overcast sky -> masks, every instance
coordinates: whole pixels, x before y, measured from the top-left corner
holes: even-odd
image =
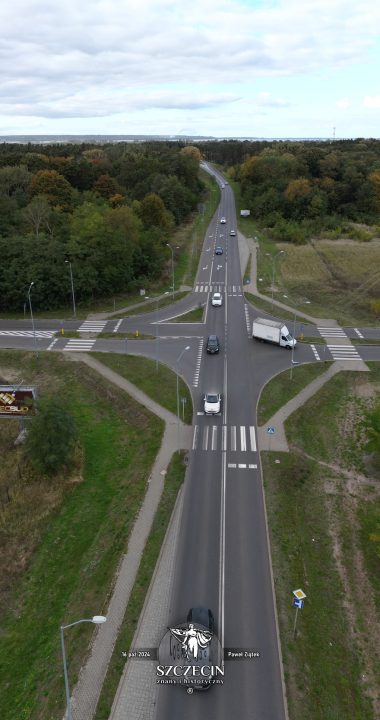
[[[375,0],[152,0],[3,0],[0,5],[0,135],[19,134],[175,134],[264,137],[334,137],[359,137],[380,137],[380,3]]]

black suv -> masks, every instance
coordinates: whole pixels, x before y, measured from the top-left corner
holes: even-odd
[[[218,337],[215,335],[209,335],[207,342],[206,351],[209,353],[213,354],[218,353],[220,348],[219,341]]]

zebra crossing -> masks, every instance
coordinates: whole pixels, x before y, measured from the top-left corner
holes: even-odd
[[[248,336],[249,337],[251,337],[252,334],[251,329],[251,323],[249,315],[248,306],[245,304],[244,306],[245,318]]]
[[[69,339],[67,343],[63,349],[63,351],[70,351],[87,352],[91,350],[96,341],[95,339],[82,339],[72,338],[74,339]]]
[[[204,338],[200,338],[199,341],[197,356],[196,361],[196,365],[194,373],[193,382],[193,387],[198,387],[199,381],[200,367],[202,358],[203,350]]]
[[[234,452],[256,452],[257,448],[255,426],[249,426],[205,425],[203,426],[195,425],[194,428],[192,444],[192,450],[197,450],[210,451],[222,450]]]
[[[107,321],[96,321],[88,320],[83,322],[81,326],[78,328],[78,332],[85,332],[98,333],[102,332],[104,328],[107,323]]]
[[[226,287],[222,284],[218,283],[214,284],[207,284],[196,283],[194,290],[197,293],[225,292],[230,296],[242,296],[242,289],[241,285],[229,285]]]
[[[57,331],[52,331],[36,330],[35,332],[32,330],[8,331],[4,330],[0,330],[0,336],[27,337],[35,337],[40,338],[51,339]]]
[[[196,283],[195,288],[194,287],[195,292],[207,292],[205,293],[212,292],[220,292],[220,293],[224,292],[224,284],[219,283],[215,284],[204,284]]]
[[[318,330],[323,337],[327,339],[327,347],[331,354],[334,360],[360,360],[361,358],[355,346],[350,341],[347,335],[341,327],[317,327]],[[334,339],[342,339],[347,340],[347,344],[341,343],[334,344],[330,341]]]

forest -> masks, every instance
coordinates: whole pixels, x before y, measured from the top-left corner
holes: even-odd
[[[33,307],[39,310],[61,308],[70,302],[70,278],[66,261],[70,261],[75,277],[75,290],[78,303],[122,292],[132,291],[148,280],[159,277],[170,257],[166,247],[176,227],[188,220],[202,196],[204,188],[199,176],[200,153],[196,148],[175,142],[135,143],[32,145],[0,144],[0,311],[22,311],[29,286],[33,280]]]
[[[369,240],[372,236],[371,232],[355,225],[379,226],[380,198],[380,141],[368,139],[331,141],[213,141],[197,145],[205,158],[227,169],[229,177],[239,183],[244,204],[261,226],[269,229],[274,240],[279,240],[302,243],[312,236],[324,232],[336,236],[343,232],[359,240]],[[380,235],[379,227],[375,227],[374,233]]]

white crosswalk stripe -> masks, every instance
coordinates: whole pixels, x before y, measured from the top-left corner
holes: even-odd
[[[318,326],[317,328],[321,336],[327,338],[335,337],[339,337],[346,338],[347,336],[343,329],[339,327],[320,327]]]
[[[314,355],[318,361],[319,359],[320,361],[320,357],[318,353],[318,352],[313,344],[310,345],[310,346]]]
[[[93,346],[97,340],[75,339],[69,339],[66,345],[63,349],[63,351],[77,351],[86,352],[90,350]]]
[[[200,367],[202,358],[203,350],[204,338],[201,338],[199,341],[198,351],[197,356],[195,370],[193,380],[193,387],[198,387],[199,381]]]
[[[87,320],[89,321],[84,321],[80,327],[78,328],[78,332],[83,332],[100,333],[104,328],[107,323],[107,321],[95,321]]]
[[[332,345],[328,344],[327,346],[331,353],[334,360],[354,360],[361,359],[361,358],[354,345]]]
[[[251,325],[249,315],[248,307],[245,303],[244,307],[246,324],[248,335],[248,337],[251,337]]]
[[[31,337],[44,338],[51,339],[56,331],[52,331],[36,330],[34,333],[33,330],[8,331],[4,330],[0,330],[0,335],[3,336],[26,337]]]
[[[254,426],[231,426],[205,425],[203,426],[195,425],[194,429],[192,447],[193,450],[200,449],[204,451],[214,451],[218,450],[236,452],[257,452],[256,436]]]

